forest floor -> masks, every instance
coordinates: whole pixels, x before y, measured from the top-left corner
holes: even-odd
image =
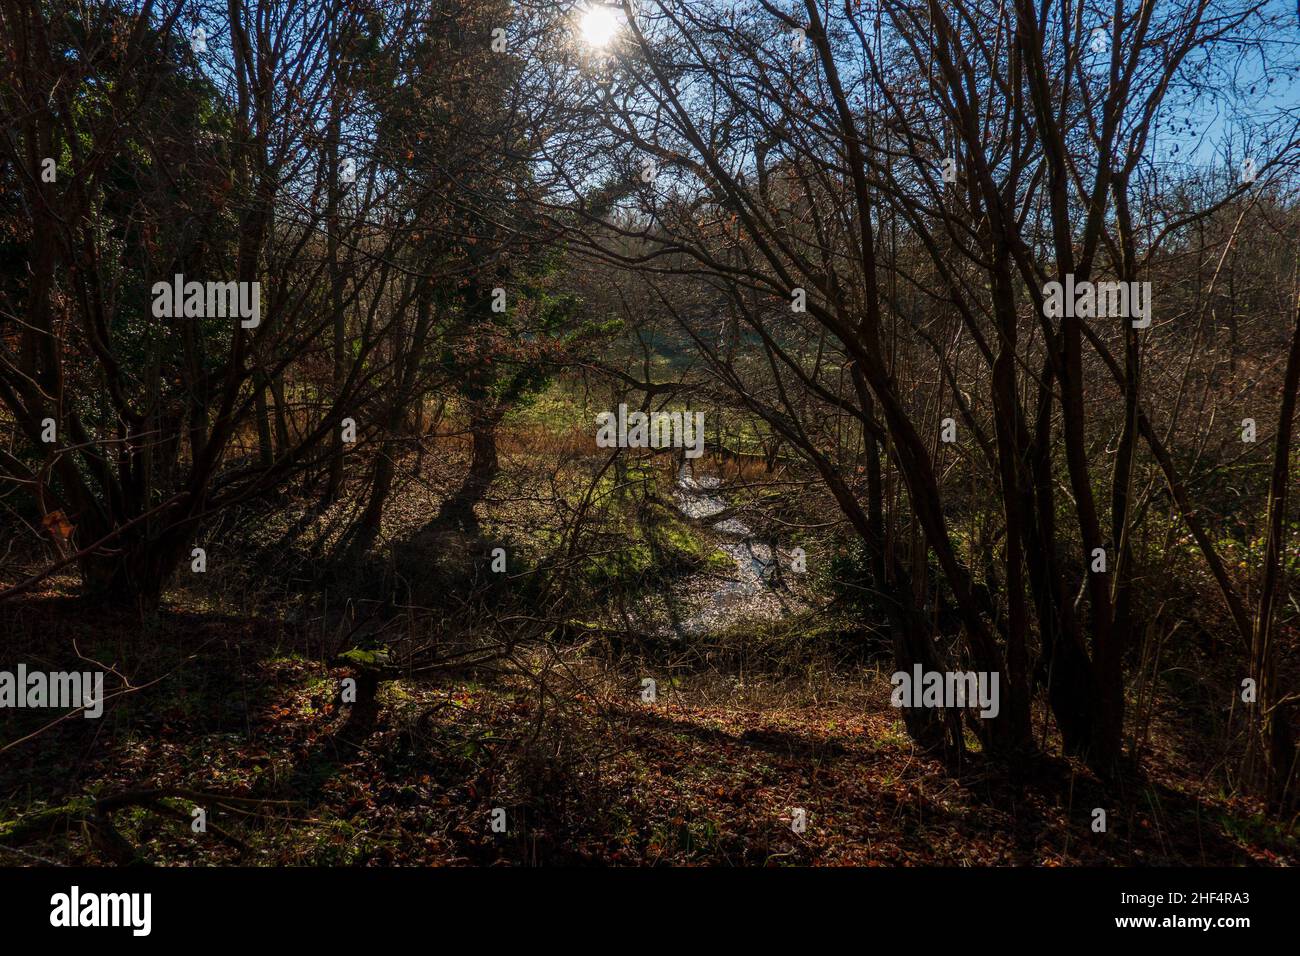
[[[0,605],[6,659],[50,670],[111,669],[104,717],[55,719],[50,711],[0,710],[0,864],[143,862],[159,864],[345,865],[568,864],[671,865],[1295,865],[1300,859],[1295,830],[1269,821],[1254,801],[1234,795],[1222,768],[1233,763],[1197,697],[1167,691],[1145,726],[1140,769],[1104,783],[1042,736],[1042,756],[1016,772],[985,759],[975,747],[957,772],[916,751],[888,697],[887,653],[878,636],[842,627],[824,607],[794,611],[781,631],[744,619],[694,642],[693,653],[638,653],[588,635],[521,645],[481,666],[391,675],[379,685],[379,709],[358,739],[348,735],[354,708],[339,701],[341,681],[356,671],[337,664],[338,609],[300,600],[312,564],[286,546],[303,503],[285,502],[207,535],[209,570],[170,591],[160,610],[146,614],[85,604],[71,575],[52,577],[23,599]],[[666,505],[640,527],[616,513],[601,532],[619,554],[589,568],[592,587],[647,576],[669,554],[680,583],[698,579],[706,596],[717,590],[702,577],[743,563],[724,546],[739,539],[683,526]],[[527,435],[503,441],[503,473],[481,511],[481,540],[547,544],[556,540],[555,475],[536,463],[565,457]],[[382,548],[425,524],[466,467],[455,455],[440,454],[404,482],[386,512]],[[463,540],[447,539],[419,560],[440,573],[463,558]],[[409,584],[413,600],[460,593],[444,578]],[[427,627],[477,632],[454,608]],[[316,519],[318,541],[347,523],[327,515]],[[194,809],[206,811],[207,832],[195,832]],[[808,561],[829,562],[810,539]],[[655,700],[643,699],[646,677],[655,681]],[[1105,832],[1094,830],[1097,809],[1105,810]],[[661,498],[672,498],[671,469]]]
[[[1047,756],[1019,779],[973,755],[959,775],[916,753],[888,702],[885,680],[787,683],[665,679],[654,703],[643,702],[638,675],[562,654],[483,679],[396,680],[382,685],[380,719],[359,750],[340,744],[336,685],[346,672],[317,663],[279,622],[238,619],[176,606],[163,610],[146,631],[129,615],[99,614],[91,631],[77,599],[50,595],[5,611],[5,630],[28,638],[27,659],[65,665],[72,638],[86,657],[114,660],[140,689],[112,699],[102,720],[68,719],[0,755],[0,862],[110,862],[95,830],[95,799],[156,789],[194,792],[124,805],[112,814],[112,828],[146,861],[162,864],[427,865],[496,863],[978,865],[1295,865],[1296,838],[1265,822],[1253,804],[1210,792],[1172,742],[1158,738],[1144,758],[1144,774],[1104,785],[1076,763]],[[10,714],[0,734],[6,744],[48,720]],[[192,833],[191,810],[201,804],[208,810],[209,833]],[[1106,833],[1091,829],[1095,807],[1107,808]],[[505,833],[493,832],[494,809],[503,808]]]

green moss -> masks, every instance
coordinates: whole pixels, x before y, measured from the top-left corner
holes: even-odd
[[[597,590],[632,589],[680,574],[691,573],[706,569],[725,570],[733,567],[732,559],[715,547],[707,534],[665,509],[655,509],[639,522],[628,521],[621,523],[609,536],[611,541],[618,541],[616,547],[590,555],[583,566],[584,577]]]
[[[8,819],[0,818],[0,844],[19,845],[32,840],[41,839],[69,826],[92,811],[94,802],[90,797],[81,797],[55,807],[34,808]]]
[[[389,654],[386,648],[372,650],[352,649],[340,655],[340,659],[344,660],[362,667],[377,667],[389,663]]]

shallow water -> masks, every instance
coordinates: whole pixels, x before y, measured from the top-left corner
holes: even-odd
[[[721,485],[718,478],[710,476],[697,479],[688,474],[684,465],[677,479],[674,497],[679,510],[688,517],[695,519],[702,519],[721,512],[728,506],[726,500],[718,495],[708,493]]]
[[[750,526],[738,518],[728,517],[712,525],[715,546],[733,560],[734,568],[726,572],[710,570],[695,574],[673,584],[666,595],[650,599],[649,615],[656,633],[681,637],[697,635],[728,626],[741,617],[762,617],[779,618],[804,605],[774,574],[776,560],[789,567],[790,552],[778,550],[775,556],[770,545],[756,539]],[[674,490],[675,504],[684,515],[693,519],[704,519],[725,511],[731,505],[720,491],[721,481],[715,476],[695,476],[683,465]]]

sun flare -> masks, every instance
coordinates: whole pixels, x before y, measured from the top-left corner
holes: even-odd
[[[589,7],[583,14],[580,23],[580,29],[583,40],[587,45],[599,48],[607,46],[613,39],[620,25],[618,16],[613,8],[600,4]]]

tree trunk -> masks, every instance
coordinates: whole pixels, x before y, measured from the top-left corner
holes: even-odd
[[[1272,626],[1280,573],[1280,554],[1283,542],[1289,475],[1291,436],[1300,382],[1300,304],[1296,304],[1295,321],[1284,379],[1283,393],[1276,437],[1268,507],[1268,520],[1263,581],[1252,641],[1252,661],[1258,684],[1257,704],[1252,716],[1252,725],[1263,759],[1262,773],[1266,797],[1271,809],[1286,810],[1295,802],[1293,780],[1296,770],[1296,747],[1289,721],[1290,707],[1285,688],[1279,685],[1277,652]]]

